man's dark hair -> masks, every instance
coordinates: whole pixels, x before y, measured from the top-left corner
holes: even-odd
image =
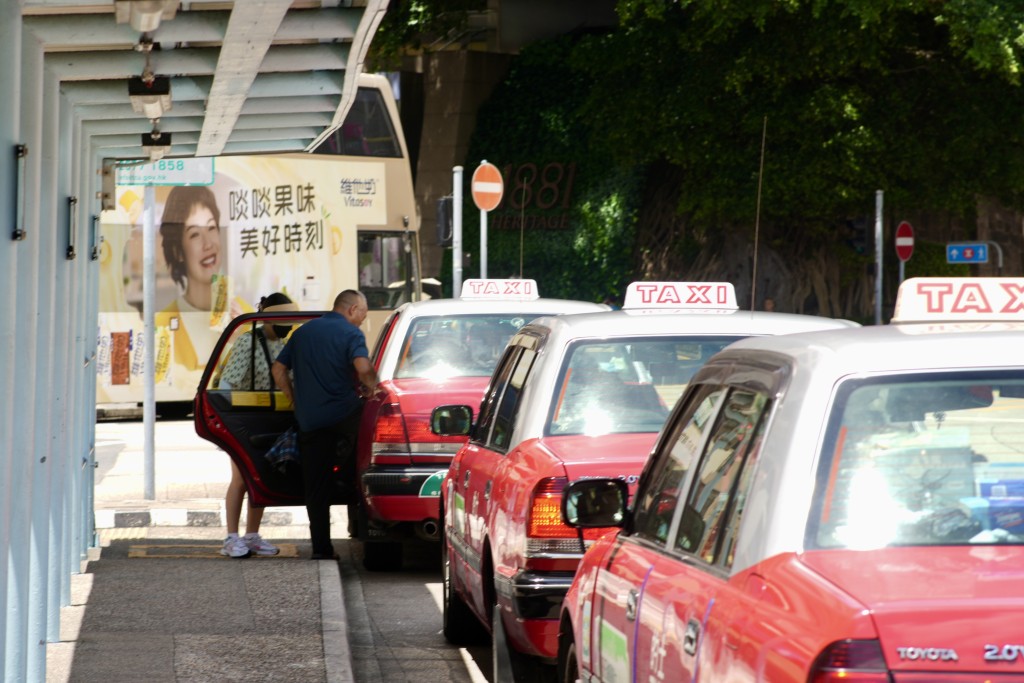
[[[351,289],[347,289],[338,294],[334,302],[333,307],[334,311],[342,311],[361,302],[365,298],[363,294],[356,290]]]

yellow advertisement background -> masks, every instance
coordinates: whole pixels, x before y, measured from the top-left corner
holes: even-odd
[[[328,157],[294,155],[273,157],[217,157],[213,189],[219,207],[224,268],[228,289],[229,313],[221,317],[203,313],[158,314],[180,295],[164,261],[159,229],[160,218],[170,187],[155,187],[154,222],[157,230],[155,256],[156,286],[154,294],[157,317],[157,401],[192,400],[207,357],[229,317],[254,309],[262,296],[283,290],[304,310],[327,310],[340,290],[358,287],[356,226],[371,228],[387,224],[385,166],[380,162],[355,162]],[[118,186],[115,210],[104,212],[100,220],[103,237],[100,254],[100,324],[98,344],[98,403],[142,402],[142,239],[144,187]],[[110,333],[132,332],[131,373],[128,385],[116,385],[111,382]],[[231,192],[252,194],[252,190],[267,190],[270,201],[270,216],[232,219]],[[265,252],[263,233],[276,225],[281,238],[285,222],[301,224],[301,249],[287,253],[279,241],[276,255]],[[313,210],[299,214],[275,213],[276,188],[290,188],[293,208],[301,186],[303,194],[311,193]],[[322,248],[307,250],[305,224],[322,221]],[[258,256],[242,254],[242,236],[245,229],[256,229]],[[190,346],[192,362],[181,362],[185,345]],[[353,202],[352,183],[364,192]]]

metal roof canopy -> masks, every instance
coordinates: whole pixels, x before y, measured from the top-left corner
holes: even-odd
[[[154,129],[149,119],[133,110],[128,91],[128,78],[142,75],[147,56],[136,47],[145,35],[154,42],[149,61],[154,74],[171,79],[171,107],[159,118],[159,131],[172,133],[172,147],[167,157],[310,151],[340,126],[352,103],[369,44],[387,7],[387,0],[181,0],[172,19],[164,19],[152,33],[142,34],[127,23],[117,23],[114,0],[22,0],[25,35],[37,38],[46,54],[46,66],[61,79],[61,91],[82,123],[85,144],[108,159],[148,159],[139,135]]]

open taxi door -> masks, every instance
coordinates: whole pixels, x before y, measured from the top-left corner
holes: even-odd
[[[225,451],[237,465],[246,483],[250,504],[257,506],[304,505],[301,471],[297,462],[282,466],[273,464],[266,457],[267,452],[285,431],[296,426],[291,402],[273,384],[268,367],[293,329],[318,316],[323,312],[259,312],[239,316],[228,323],[213,349],[198,387],[194,402],[194,419],[197,434]],[[268,335],[265,328],[275,331]]]

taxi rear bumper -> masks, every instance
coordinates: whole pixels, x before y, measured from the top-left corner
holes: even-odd
[[[574,574],[570,572],[545,572],[523,571],[518,573],[509,580],[496,582],[497,589],[511,604],[517,617],[524,619],[557,619],[562,602],[572,583]]]
[[[447,469],[439,469],[435,464],[426,466],[372,467],[361,474],[361,487],[366,505],[373,517],[385,521],[407,521],[416,522],[427,519],[437,519],[440,489],[440,481]]]

